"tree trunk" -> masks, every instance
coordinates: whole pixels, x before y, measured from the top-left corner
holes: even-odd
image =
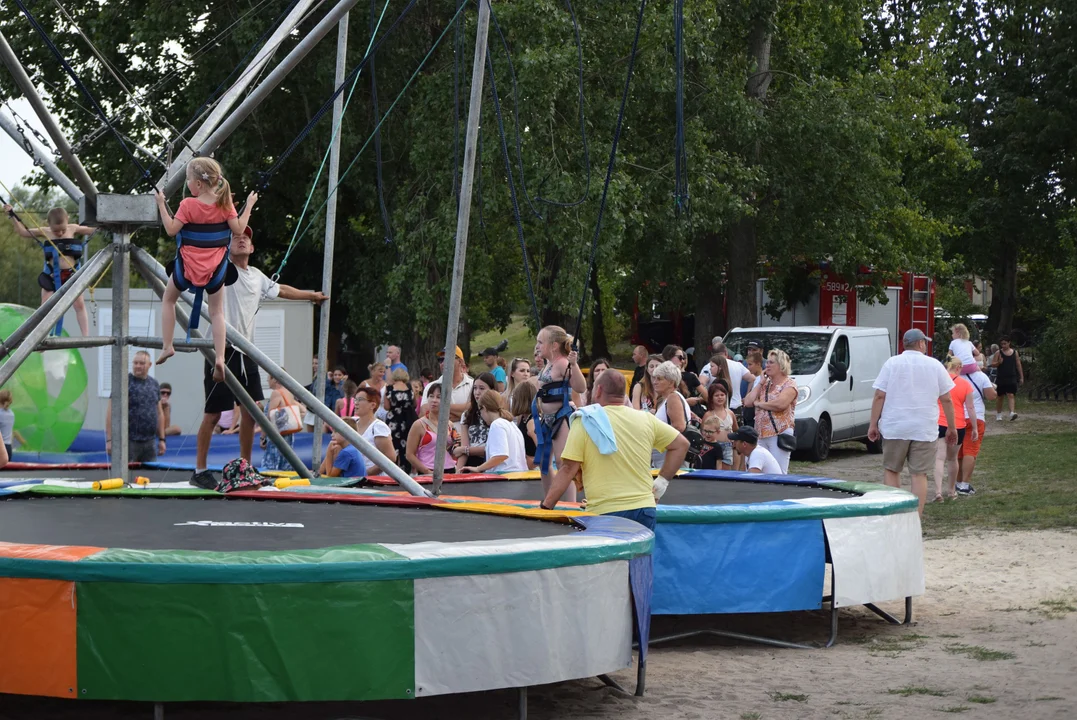
[[[746,214],[731,228],[728,252],[727,313],[728,327],[753,326],[757,323],[756,289],[758,258],[756,221],[754,216]],[[754,102],[758,113],[762,114],[763,106],[772,77],[770,72],[771,34],[771,21],[776,8],[771,8],[756,16],[749,40],[749,50],[753,71],[746,80],[745,93]],[[756,136],[748,153],[753,165],[761,162],[761,141]],[[755,195],[745,198],[746,202],[754,205]]]
[[[1017,280],[1018,248],[1015,243],[1008,241],[1002,243],[996,265],[996,281],[993,291],[993,299],[991,307],[991,319],[996,320],[996,329],[999,334],[1007,334],[1011,332],[1014,326],[1014,319],[1017,303]]]
[[[609,349],[604,326],[603,313],[597,267],[591,275],[590,283],[591,293],[593,299],[592,310],[592,329],[589,359],[601,357],[609,359]]]
[[[717,335],[724,335],[727,328],[726,317],[723,311],[724,297],[726,290],[721,280],[727,257],[726,250],[717,234],[705,234],[696,244],[697,267],[704,270],[697,275],[694,342],[697,364],[704,362],[711,356],[711,339]]]

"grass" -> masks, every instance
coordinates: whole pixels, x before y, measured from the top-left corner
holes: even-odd
[[[964,655],[971,659],[979,661],[989,661],[1008,660],[1016,658],[1015,654],[1007,651],[1001,651],[993,650],[980,646],[974,646],[955,644],[945,646],[945,650],[950,653]]]
[[[984,704],[991,704],[996,703],[997,699],[993,697],[984,696],[976,695],[970,695],[966,698],[969,703]]]
[[[1077,612],[1077,606],[1074,605],[1074,601],[1067,599],[1047,599],[1039,602],[1040,607],[1036,610],[1051,619],[1059,619],[1071,613]]]
[[[916,649],[923,646],[928,637],[924,635],[913,633],[905,635],[865,636],[854,638],[853,642],[864,645],[872,656],[897,657],[900,652]]]
[[[758,720],[762,717],[761,713],[757,712],[745,712],[740,715],[740,720]]]
[[[1046,696],[1042,697],[1038,697],[1034,700],[1038,702],[1045,701],[1053,701],[1064,700],[1064,698],[1056,696]]]
[[[800,694],[776,692],[767,693],[773,701],[777,702],[782,701],[782,702],[787,701],[806,702],[810,696],[806,694]]]
[[[895,689],[889,689],[887,693],[893,695],[899,695],[904,697],[908,697],[918,695],[927,696],[942,697],[950,694],[946,691],[927,687],[917,686],[906,686],[906,687]]]
[[[940,712],[949,713],[961,713],[969,711],[971,708],[968,706],[951,706],[953,707],[941,708],[939,710]]]
[[[1057,425],[1058,431],[1035,433],[1036,422],[1029,422],[1029,434],[1019,433],[992,436],[989,427],[973,478],[978,495],[957,502],[931,503],[925,508],[924,531],[926,537],[944,537],[969,529],[1041,529],[1077,527],[1077,475],[1072,468],[1072,449],[1077,443],[1077,432]]]
[[[487,347],[494,347],[503,339],[508,341],[508,347],[501,355],[509,360],[515,357],[533,358],[535,338],[526,322],[526,317],[522,315],[514,315],[504,332],[496,330],[474,334],[471,341],[472,357],[469,364],[473,376],[486,370],[479,353]],[[619,341],[609,337],[611,359],[616,367],[624,369],[632,369],[631,353],[633,347],[626,341]],[[567,328],[570,333],[573,328]]]

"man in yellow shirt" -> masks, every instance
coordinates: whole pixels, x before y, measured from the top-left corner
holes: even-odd
[[[656,503],[681,465],[689,448],[689,441],[671,426],[656,419],[654,415],[625,406],[625,377],[617,370],[608,370],[596,377],[593,388],[594,400],[602,409],[586,419],[577,419],[572,423],[562,457],[562,464],[541,507],[551,510],[580,470],[590,512],[625,517],[654,530],[656,519]],[[652,450],[665,451],[665,460],[657,478],[652,478],[650,467]]]

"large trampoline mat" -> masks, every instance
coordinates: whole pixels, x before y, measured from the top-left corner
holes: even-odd
[[[567,524],[429,508],[385,507],[360,504],[243,499],[34,496],[0,500],[0,541],[30,544],[87,546],[155,550],[246,551],[283,551],[371,543],[455,542],[543,537],[570,534],[577,530]]]
[[[785,500],[794,500],[810,498],[824,498],[829,499],[856,498],[858,494],[824,487],[781,483],[683,478],[673,478],[659,504],[664,505],[687,505],[692,506],[752,504]]]
[[[541,481],[537,480],[503,480],[448,482],[443,483],[440,490],[441,495],[478,497],[483,498],[494,498],[518,501],[532,501],[539,502],[545,499]]]

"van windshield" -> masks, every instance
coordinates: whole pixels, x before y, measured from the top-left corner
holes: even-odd
[[[798,333],[765,330],[756,332],[736,332],[728,334],[723,341],[727,348],[730,358],[738,354],[743,357],[747,355],[749,342],[756,341],[764,351],[764,361],[767,353],[773,349],[780,349],[789,355],[791,362],[793,375],[810,375],[819,371],[823,364],[833,335],[826,333]]]

